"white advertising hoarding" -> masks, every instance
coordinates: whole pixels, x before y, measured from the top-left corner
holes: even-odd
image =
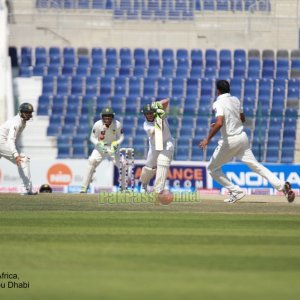
[[[88,161],[87,159],[78,160],[66,159],[58,160],[36,159],[31,159],[31,176],[34,188],[37,189],[43,184],[47,183],[54,188],[54,191],[61,192],[78,192],[83,182],[87,167]],[[0,161],[0,192],[18,192],[22,190],[22,183],[18,173],[17,167],[9,161],[3,158]],[[111,190],[113,185],[113,165],[111,161],[103,160],[101,164],[97,168],[91,186],[91,190],[94,191],[94,187],[105,190]]]

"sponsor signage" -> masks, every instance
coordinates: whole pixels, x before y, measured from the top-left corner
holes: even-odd
[[[265,190],[269,188],[273,188],[267,180],[256,173],[244,164],[233,163],[231,164],[227,164],[222,167],[222,170],[234,184],[236,184],[243,188],[250,188],[254,190],[258,188],[261,188]],[[294,189],[300,189],[300,165],[291,165],[269,164],[264,164],[267,168],[283,181],[289,181]],[[221,188],[221,185],[214,180],[213,181],[213,188]]]
[[[166,188],[173,192],[192,192],[203,188],[207,188],[206,166],[204,165],[194,166],[196,165],[178,164],[178,165],[174,162],[170,167],[167,178],[166,184]],[[135,182],[137,186],[139,184],[139,180],[142,170],[142,169],[145,164],[143,161],[143,163],[137,162],[135,165],[134,174]],[[114,178],[114,185],[118,187],[118,173],[115,167]],[[153,186],[154,182],[153,178],[148,185]],[[136,190],[140,190],[137,187]]]

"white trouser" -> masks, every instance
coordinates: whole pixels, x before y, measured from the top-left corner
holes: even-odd
[[[25,191],[31,192],[32,190],[32,186],[30,168],[30,160],[25,154],[21,153],[20,152],[20,156],[22,157],[22,160],[19,166],[17,166],[18,172],[22,180],[24,188],[27,190]],[[14,164],[16,164],[16,161],[9,148],[6,144],[0,144],[0,158],[3,157],[10,161]]]
[[[119,169],[120,160],[119,153],[118,151],[114,153],[109,152],[107,153],[101,152],[96,149],[95,148],[88,159],[88,165],[85,178],[84,177],[83,186],[87,188],[88,188],[89,185],[92,179],[94,173],[96,169],[102,161],[104,159],[111,159],[118,169]]]
[[[277,177],[269,170],[257,161],[252,152],[249,146],[248,138],[245,132],[244,132],[239,135],[228,137],[228,141],[220,140],[217,147],[214,152],[209,162],[208,167],[208,171],[211,176],[219,183],[226,188],[231,192],[236,192],[241,191],[240,187],[233,184],[223,172],[222,173],[221,167],[228,162],[234,157],[243,162],[251,169],[258,174],[267,179],[270,184],[276,189],[280,191],[284,189],[284,182]]]

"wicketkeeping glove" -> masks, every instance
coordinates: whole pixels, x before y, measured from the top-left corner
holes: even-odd
[[[106,143],[102,141],[98,142],[97,146],[96,146],[98,150],[98,151],[103,152],[107,152]]]
[[[113,141],[111,144],[111,150],[113,154],[117,149],[119,145],[117,141]]]

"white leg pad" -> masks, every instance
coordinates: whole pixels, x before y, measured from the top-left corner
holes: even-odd
[[[171,164],[171,155],[172,154],[168,155],[170,153],[163,153],[163,152],[159,154],[157,162],[157,167],[156,178],[154,188],[155,192],[158,193],[164,190],[165,185],[165,181],[166,182],[170,164]]]
[[[88,166],[86,171],[86,175],[83,182],[83,186],[87,188],[88,188],[91,182],[96,169],[99,164],[99,162],[97,162],[97,160],[90,158],[89,158],[88,162]]]
[[[151,179],[155,176],[156,172],[156,168],[152,168],[145,166],[142,169],[142,170],[140,178],[140,182],[144,185],[148,185]]]

